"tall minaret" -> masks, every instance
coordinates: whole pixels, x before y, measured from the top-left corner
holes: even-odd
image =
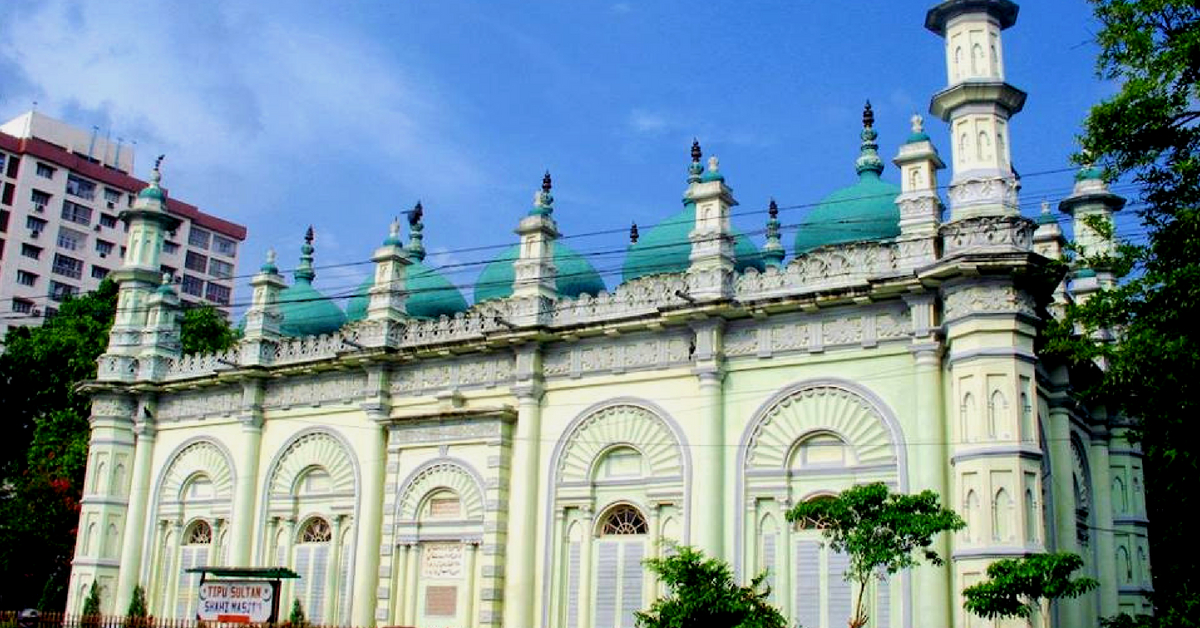
[[[1027,95],[1005,81],[1001,32],[1015,23],[1019,7],[1010,0],[948,0],[928,10],[925,27],[945,39],[948,87],[932,97],[930,112],[950,124],[953,158],[953,177],[950,184],[951,220],[987,215],[1018,216],[1017,179],[1012,167],[1009,138],[1009,119],[1022,109]]]

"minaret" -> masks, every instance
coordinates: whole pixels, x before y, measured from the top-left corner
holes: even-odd
[[[924,129],[924,120],[918,113],[912,116],[912,132],[892,161],[901,171],[901,194],[895,199],[900,211],[900,226],[901,234],[898,241],[902,263],[910,267],[917,267],[932,262],[937,256],[936,243],[942,208],[942,204],[938,194],[937,172],[945,167],[937,151]]]
[[[688,271],[688,293],[691,298],[697,300],[717,300],[731,297],[733,288],[734,252],[730,220],[730,209],[738,204],[719,169],[717,156],[710,156],[706,170],[700,164],[702,153],[698,141],[694,141],[691,151],[692,162],[689,167],[688,187],[684,196],[684,202],[695,204],[695,226],[689,234],[691,244],[690,265]]]
[[[1035,253],[1056,261],[1063,259],[1066,244],[1066,240],[1060,225],[1051,210],[1049,201],[1043,201],[1040,214],[1037,219],[1037,227],[1033,236],[1033,249]],[[1065,316],[1069,299],[1066,287],[1066,279],[1058,283],[1053,293],[1053,300],[1047,307],[1050,314],[1059,320]]]
[[[118,304],[106,352],[100,359],[98,379],[104,381],[133,381],[137,370],[134,364],[142,343],[142,335],[148,316],[150,299],[160,284],[160,259],[165,233],[176,229],[182,221],[167,213],[166,193],[160,188],[162,155],[156,160],[149,185],[140,192],[132,208],[121,212],[120,217],[127,225],[126,254],[120,267],[109,275],[119,286]]]
[[[162,279],[158,288],[147,301],[148,310],[146,324],[138,357],[138,380],[154,381],[164,376],[172,360],[180,356],[180,346],[179,299],[173,289],[172,279],[170,273],[162,273]]]
[[[1018,13],[1018,6],[1010,0],[947,0],[928,11],[925,24],[926,28],[945,39],[948,87],[934,96],[930,106],[930,112],[950,124],[953,158],[953,177],[950,184],[951,220],[988,215],[1018,216],[1017,179],[1013,171],[1009,146],[1009,118],[1023,109],[1026,93],[1005,82],[1001,32],[1014,24]]]
[[[540,190],[535,193],[533,206],[515,231],[520,237],[519,254],[513,265],[514,270],[513,299],[516,301],[511,322],[518,325],[532,325],[541,323],[553,312],[553,303],[558,299],[557,282],[557,270],[554,259],[555,251],[555,242],[560,235],[553,217],[554,203],[551,174],[547,171],[543,178]]]
[[[279,295],[287,285],[276,265],[276,251],[269,249],[266,256],[266,262],[261,266],[260,272],[251,279],[252,295],[252,302],[247,311],[244,334],[245,340],[256,341],[262,340],[273,341],[280,339],[280,329],[281,315],[279,309]]]
[[[1112,287],[1116,283],[1110,258],[1116,253],[1115,239],[1111,233],[1114,213],[1121,210],[1126,203],[1125,199],[1111,192],[1103,179],[1101,171],[1090,164],[1078,172],[1072,194],[1060,202],[1058,209],[1071,216],[1075,242],[1080,249],[1078,262],[1072,274],[1071,291],[1076,300],[1082,302],[1098,291]]]
[[[782,245],[780,237],[780,222],[778,218],[779,210],[776,201],[772,198],[769,203],[768,212],[769,217],[766,226],[766,242],[762,250],[762,256],[767,267],[780,268],[785,255],[785,251]]]

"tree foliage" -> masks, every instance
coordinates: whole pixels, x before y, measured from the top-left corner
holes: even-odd
[[[287,623],[289,624],[291,628],[304,628],[307,624],[306,616],[298,597],[293,602]]]
[[[667,589],[667,595],[654,601],[649,610],[634,613],[638,628],[678,628],[690,626],[701,626],[715,628],[785,628],[787,623],[781,612],[767,601],[771,591],[763,586],[766,574],[758,574],[747,587],[737,585],[727,564],[715,558],[706,558],[703,552],[688,546],[676,546],[676,552],[666,557],[647,559],[644,564],[656,574]]]
[[[1053,600],[1077,597],[1098,586],[1098,581],[1087,577],[1072,578],[1072,574],[1083,566],[1083,561],[1078,555],[1068,552],[1035,554],[1019,558],[998,560],[990,565],[987,570],[988,579],[963,590],[964,608],[971,613],[988,619],[1029,617],[1037,604],[1042,600]]]
[[[928,491],[913,495],[892,493],[883,482],[853,486],[832,498],[816,499],[801,503],[788,512],[787,520],[820,530],[834,550],[848,554],[850,562],[845,579],[858,584],[854,614],[848,621],[851,628],[864,627],[868,619],[863,603],[867,585],[873,577],[881,578],[920,564],[923,560],[939,566],[945,562],[931,547],[934,537],[941,532],[958,530],[965,527],[965,522],[954,512],[941,506],[936,492]]]
[[[8,426],[4,439],[0,439],[0,572],[9,575],[9,586],[0,589],[0,607],[19,608],[35,604],[43,610],[62,610],[74,547],[88,450],[90,400],[75,390],[76,383],[96,377],[97,360],[105,349],[116,306],[117,286],[106,280],[94,292],[63,302],[58,313],[38,327],[13,328],[8,332],[0,359],[0,401],[5,409]],[[200,350],[224,349],[233,342],[233,333],[216,312],[210,307],[187,311],[182,321],[182,345]]]
[[[1103,165],[1108,179],[1130,178],[1140,190],[1133,206],[1146,236],[1121,247],[1123,260],[1133,271],[1120,285],[1068,310],[1067,329],[1080,329],[1084,333],[1062,338],[1055,350],[1071,357],[1079,367],[1099,361],[1107,366],[1090,393],[1111,412],[1133,418],[1146,460],[1145,467],[1157,609],[1166,626],[1195,626],[1200,608],[1200,554],[1197,542],[1184,526],[1179,526],[1200,504],[1187,482],[1200,473],[1200,459],[1193,446],[1200,434],[1200,424],[1192,419],[1200,413],[1200,334],[1195,333],[1195,321],[1200,319],[1200,150],[1200,5],[1192,0],[1090,0],[1100,25],[1098,72],[1118,85],[1119,92],[1093,107],[1087,119],[1081,159]],[[1104,342],[1105,330],[1117,330],[1116,342]]]
[[[97,582],[93,580],[90,586],[82,608],[81,614],[86,617],[99,615],[101,611],[101,605],[100,590]]]

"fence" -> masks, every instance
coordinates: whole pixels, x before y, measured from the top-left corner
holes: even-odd
[[[115,616],[87,616],[58,613],[42,613],[34,620],[18,621],[19,611],[0,611],[0,628],[347,628],[343,626],[330,626],[305,622],[304,626],[297,627],[286,621],[275,624],[253,624],[208,622],[191,619],[178,619],[147,617],[143,618]],[[400,626],[387,628],[409,628]]]

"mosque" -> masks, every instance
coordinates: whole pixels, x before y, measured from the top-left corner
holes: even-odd
[[[945,39],[948,86],[932,97],[931,114],[949,125],[952,142],[945,204],[937,173],[946,167],[918,117],[893,158],[899,186],[886,178],[871,109],[865,109],[854,185],[835,191],[808,213],[788,252],[773,206],[762,246],[730,227],[734,197],[717,160],[692,147],[682,208],[630,244],[620,284],[610,290],[587,259],[561,242],[549,174],[516,229],[520,240],[482,270],[471,303],[425,259],[422,208],[411,213],[407,243],[395,223],[373,254],[374,272],[344,310],[315,289],[311,231],[289,286],[271,255],[256,276],[240,342],[220,354],[180,355],[175,289],[158,274],[164,233],[174,227],[157,171],[123,219],[129,226],[116,321],[90,391],[92,436],[68,606],[77,613],[92,581],[100,583],[106,613],[125,609],[137,584],[145,587],[155,617],[194,617],[198,603],[196,566],[285,566],[300,574],[279,595],[285,607],[298,598],[313,623],[356,626],[624,628],[662,589],[641,562],[684,542],[727,561],[742,582],[765,570],[773,602],[805,628],[841,627],[851,613],[846,556],[832,551],[815,530],[789,525],[783,514],[792,506],[863,482],[882,481],[898,491],[934,490],[969,523],[965,530],[936,540],[947,566],[918,568],[874,583],[867,594],[872,628],[991,626],[962,611],[960,590],[980,580],[992,560],[1047,550],[1077,551],[1101,586],[1085,597],[1038,612],[1033,626],[1094,626],[1098,616],[1148,611],[1149,573],[1142,459],[1122,419],[1073,396],[1073,383],[1090,375],[1041,354],[1041,324],[1114,282],[1111,270],[1067,261],[1063,231],[1047,206],[1035,221],[1021,215],[1007,129],[1027,95],[1006,82],[1000,34],[1016,22],[1018,7],[1009,0],[948,0],[927,11],[925,27]],[[1093,168],[1083,168],[1059,208],[1083,247],[1101,253],[1114,245],[1087,224],[1092,216],[1107,220],[1124,205]]]

